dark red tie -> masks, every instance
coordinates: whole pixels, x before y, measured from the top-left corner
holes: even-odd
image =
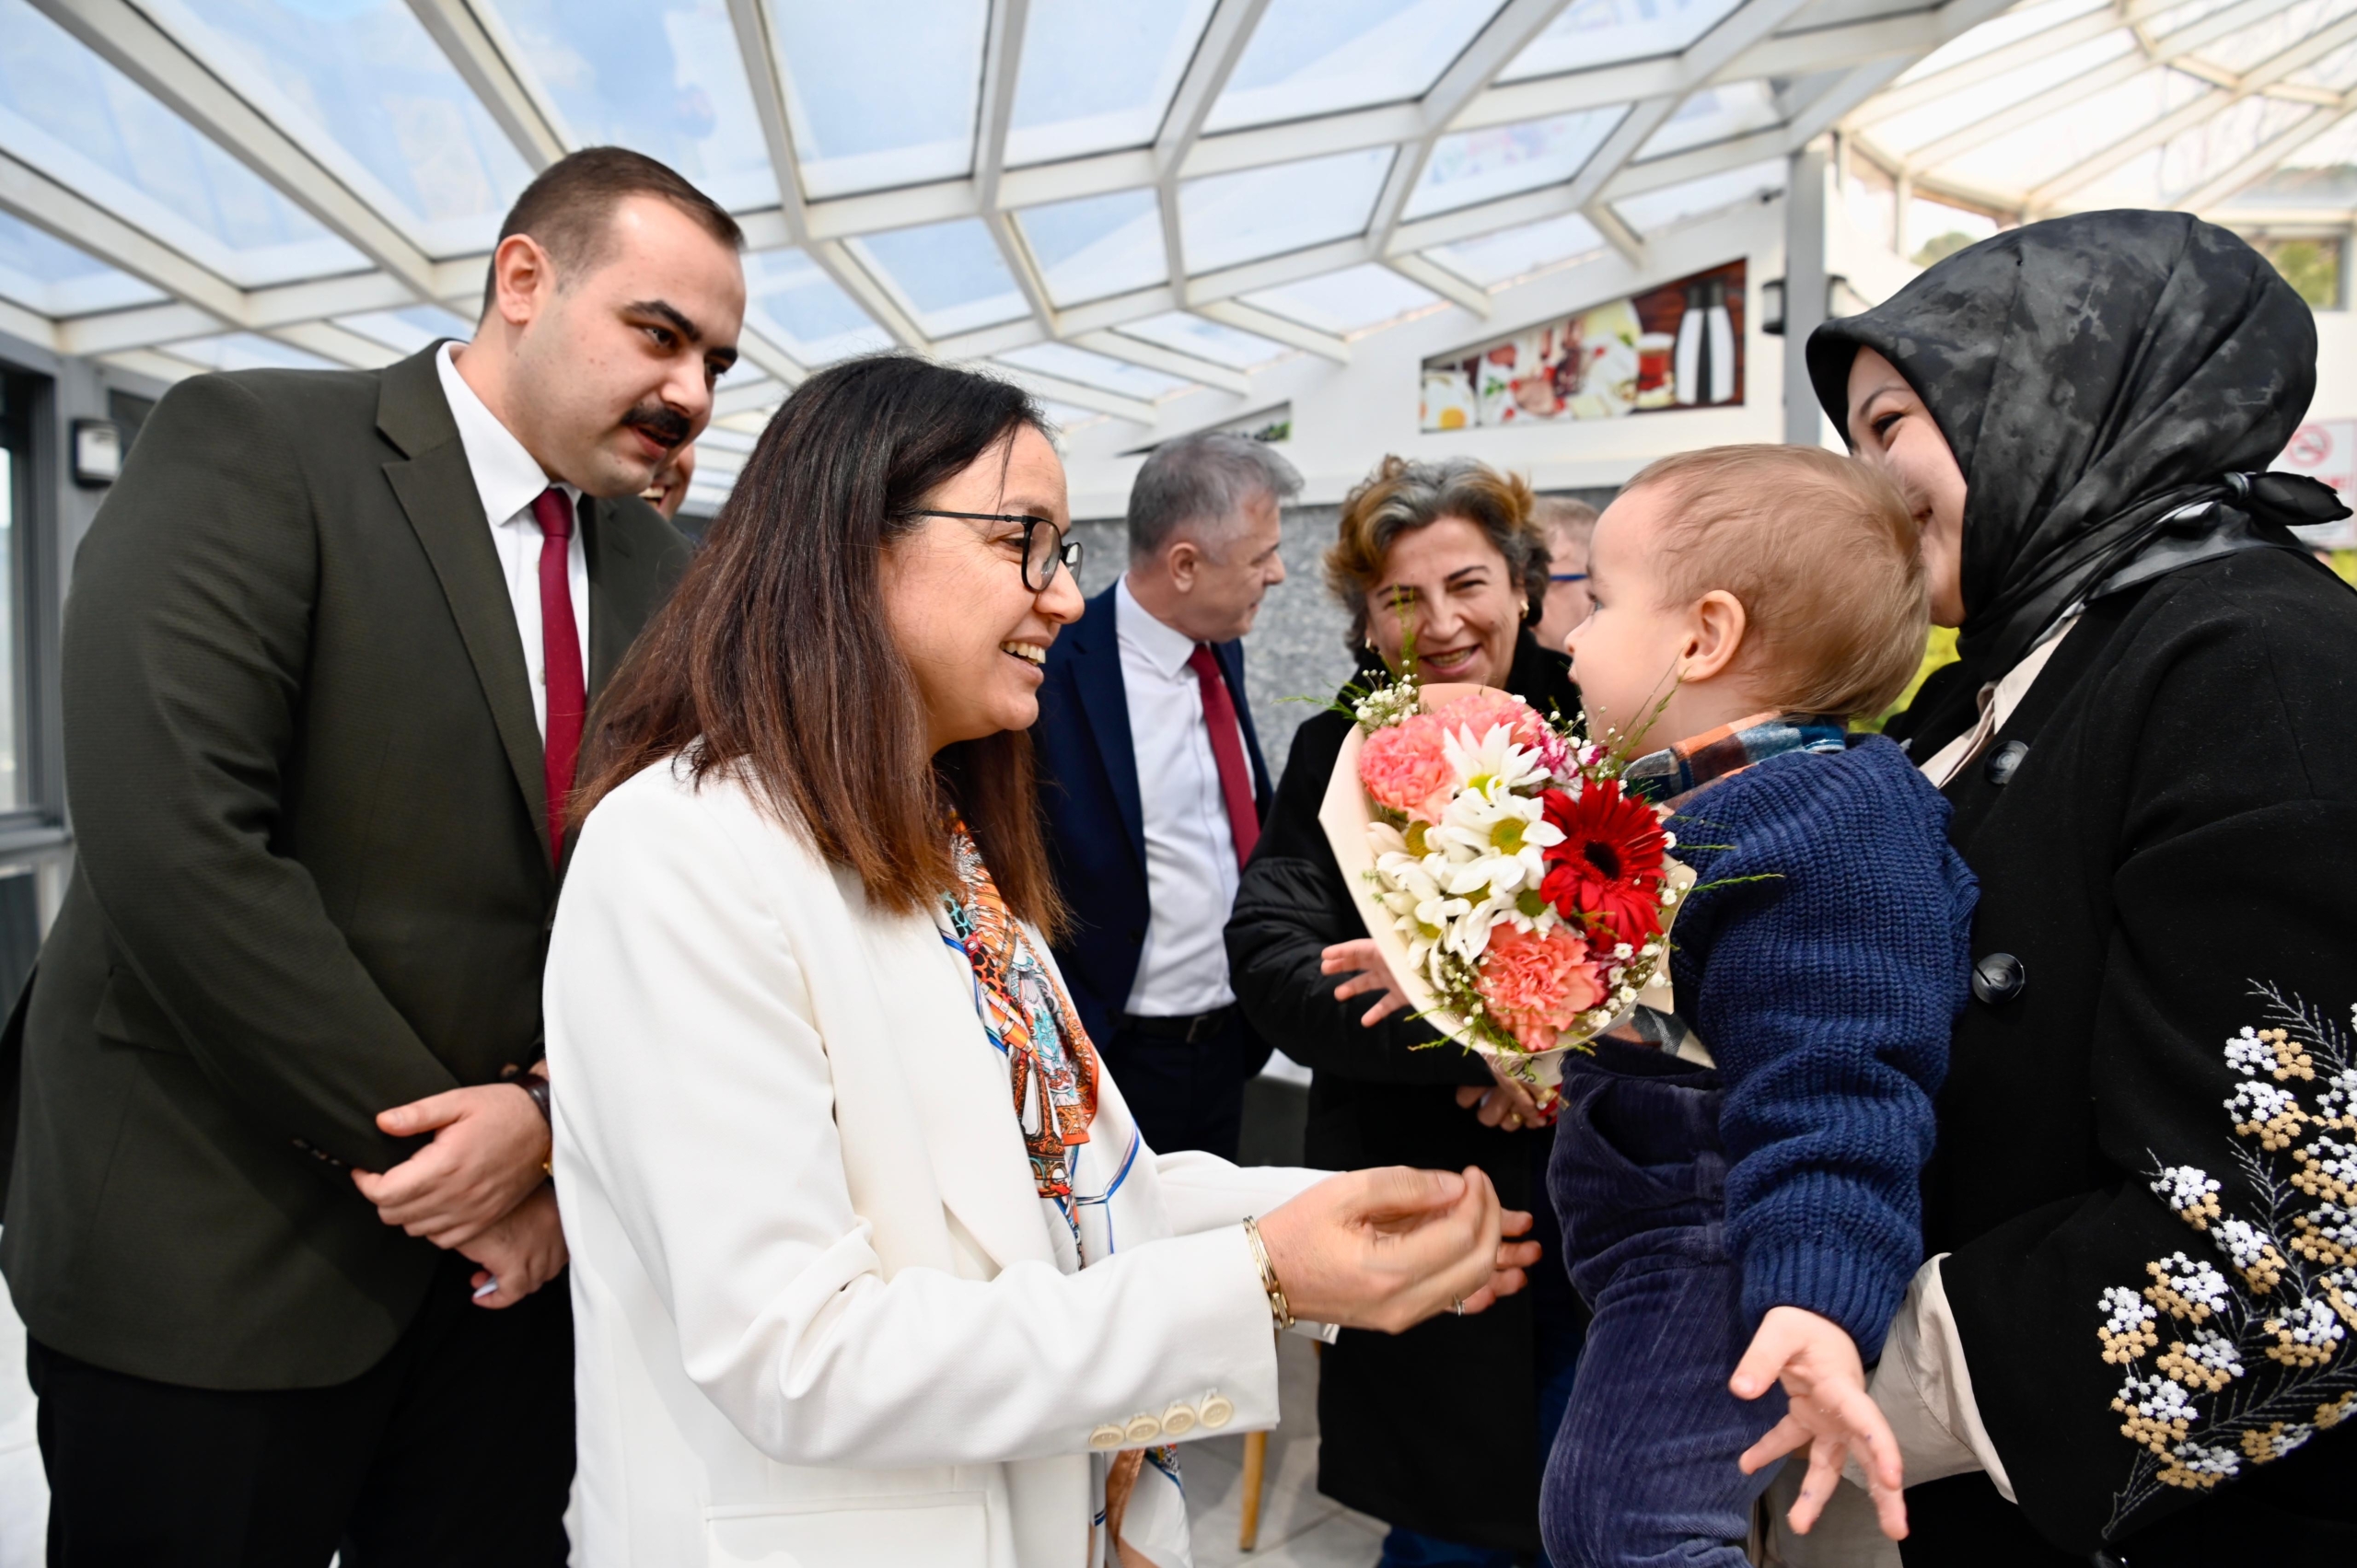
[[[552,865],[561,860],[567,802],[574,784],[586,708],[584,666],[569,581],[569,545],[575,520],[572,505],[563,490],[551,486],[533,501],[533,513],[543,535],[540,569],[545,692],[544,778]]]
[[[1252,781],[1243,750],[1233,697],[1210,645],[1198,643],[1187,661],[1198,679],[1202,705],[1239,868],[1246,863],[1257,842],[1260,828]]]

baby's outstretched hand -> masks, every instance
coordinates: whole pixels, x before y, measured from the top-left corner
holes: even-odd
[[[1740,1458],[1742,1471],[1750,1475],[1805,1445],[1810,1449],[1808,1472],[1788,1517],[1794,1531],[1805,1535],[1821,1514],[1852,1449],[1862,1461],[1883,1534],[1895,1540],[1907,1536],[1902,1467],[1894,1434],[1866,1389],[1865,1375],[1857,1347],[1845,1330],[1821,1315],[1786,1305],[1769,1310],[1729,1384],[1739,1399],[1757,1399],[1781,1380],[1790,1401],[1787,1415]]]

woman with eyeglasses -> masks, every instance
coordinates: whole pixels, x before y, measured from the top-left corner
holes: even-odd
[[[1481,1172],[1245,1170],[1198,1152],[1164,1156],[1146,1147],[1070,1005],[1045,937],[1060,915],[1035,813],[1028,736],[1046,647],[1081,611],[1062,470],[1035,405],[1005,384],[905,356],[837,366],[804,383],[771,423],[676,596],[632,652],[609,697],[546,972],[556,1183],[573,1251],[582,1510],[576,1560],[588,1564],[801,1562],[1026,1568],[1187,1561],[1179,1452],[1187,1440],[1276,1423],[1275,1332],[1296,1320],[1398,1332],[1437,1312],[1476,1313],[1519,1288],[1533,1250]]]

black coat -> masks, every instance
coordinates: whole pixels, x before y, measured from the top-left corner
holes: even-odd
[[[2198,564],[2096,601],[1979,761],[1951,785],[1953,841],[1982,882],[1973,949],[1984,979],[1957,1027],[1926,1192],[1927,1247],[1938,1252],[1983,1420],[2019,1498],[2016,1511],[1978,1473],[1913,1490],[1908,1562],[2082,1562],[2101,1545],[2128,1563],[2357,1561],[2357,1419],[2269,1462],[2253,1463],[2244,1434],[2318,1427],[2316,1409],[2357,1381],[2357,1330],[2296,1385],[2265,1327],[2302,1293],[2322,1301],[2328,1266],[2298,1256],[2299,1219],[2319,1202],[2289,1184],[2324,1129],[2308,1122],[2286,1149],[2268,1151],[2225,1106],[2241,1090],[2285,1085],[2317,1110],[2329,1086],[2321,1050],[2307,1079],[2239,1071],[2225,1049],[2247,1028],[2270,1029],[2304,1005],[2348,1054],[2357,995],[2357,596],[2311,560],[2285,550],[2249,550]],[[2238,1476],[2213,1490],[2162,1481],[2163,1461],[2125,1435],[2114,1401],[2130,1376],[2165,1384],[2171,1348],[2224,1324],[2243,1369],[2221,1389],[2194,1391],[2187,1438],[2235,1456]],[[2123,1302],[2131,1313],[2177,1255],[2213,1270],[2229,1300],[2203,1324],[2159,1302],[2150,1341],[2107,1360],[2102,1331]],[[1963,726],[1973,695],[1951,679],[1894,725],[1923,757]],[[2223,1242],[2236,1218],[2266,1228],[2292,1267],[2237,1271]],[[2027,744],[2007,783],[1996,782],[2014,745]]]
[[[413,1318],[445,1254],[383,1224],[343,1167],[384,1170],[414,1150],[374,1125],[377,1111],[459,1086],[487,1084],[540,1055],[541,963],[558,890],[547,837],[542,745],[506,583],[435,362],[437,346],[377,372],[259,371],[193,377],[163,397],[78,552],[64,632],[64,738],[78,854],[22,1017],[21,1122],[16,1063],[0,1056],[0,1111],[17,1136],[0,1259],[26,1328],[44,1345],[120,1373],[203,1388],[283,1389],[342,1384],[378,1363]],[[586,507],[589,696],[595,698],[685,562],[686,542],[652,507],[631,496]]]
[[[1540,1181],[1551,1130],[1488,1130],[1454,1099],[1457,1086],[1492,1082],[1481,1060],[1399,1016],[1366,1029],[1357,1021],[1373,999],[1333,1000],[1338,979],[1318,972],[1323,947],[1366,935],[1364,918],[1329,849],[1316,815],[1352,720],[1331,710],[1307,719],[1296,733],[1268,825],[1243,878],[1226,935],[1233,984],[1244,1012],[1264,1038],[1312,1071],[1306,1161],[1315,1168],[1357,1169],[1395,1164],[1449,1170],[1480,1165],[1510,1209],[1545,1202]],[[1319,1491],[1382,1520],[1461,1542],[1520,1551],[1538,1551],[1536,1373],[1532,1295],[1526,1292],[1471,1318],[1438,1317],[1399,1336],[1345,1330],[1321,1361]],[[1543,711],[1578,712],[1567,660],[1522,635],[1507,685]],[[1533,1272],[1534,1287],[1562,1287],[1561,1258],[1546,1257]]]

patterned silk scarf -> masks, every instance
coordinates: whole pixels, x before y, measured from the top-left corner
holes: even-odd
[[[1087,1143],[1096,1114],[1098,1068],[1091,1043],[1062,989],[1005,904],[962,820],[952,819],[952,854],[959,888],[945,897],[949,924],[972,970],[983,1025],[993,1045],[1007,1057],[1014,1106],[1033,1169],[1039,1195],[1044,1199],[1069,1199],[1073,1192],[1071,1151]]]
[[[1630,761],[1622,774],[1626,792],[1657,803],[1676,803],[1704,784],[1792,749],[1837,753],[1846,749],[1846,721],[1838,715],[1817,715],[1767,712],[1713,728]]]

